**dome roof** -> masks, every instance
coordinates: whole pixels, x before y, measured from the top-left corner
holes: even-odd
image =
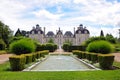
[[[44,32],[40,29],[42,28],[38,26],[40,25],[36,25],[36,29],[34,26],[33,28],[30,32],[31,35],[33,31],[34,33],[35,34],[39,34],[37,33],[43,34]]]
[[[85,26],[84,29],[82,24],[81,23],[75,33],[77,34],[81,33],[79,34],[90,34],[89,31],[90,30],[87,30]]]
[[[76,34],[80,34],[78,33],[85,34],[89,34],[89,31],[86,29],[81,29],[83,30],[79,29],[77,31],[76,29]]]

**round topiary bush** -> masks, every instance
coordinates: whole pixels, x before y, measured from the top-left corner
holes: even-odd
[[[87,48],[87,51],[92,52],[98,53],[107,54],[111,52],[112,52],[113,48],[111,44],[110,43],[106,41],[101,40],[99,41],[95,41],[90,43]]]
[[[23,39],[19,40],[10,44],[10,51],[18,55],[23,54],[30,53],[35,51],[35,46],[34,41],[33,41],[29,39]]]

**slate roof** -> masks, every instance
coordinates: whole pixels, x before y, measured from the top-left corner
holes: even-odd
[[[89,31],[86,29],[78,29],[77,31],[76,29],[76,34],[80,33],[78,32],[81,31],[81,34],[89,34]],[[86,32],[88,33],[85,33]]]
[[[61,30],[60,31],[60,27],[57,33],[57,35],[60,34],[62,35],[63,34]]]
[[[34,34],[38,34],[40,31],[40,35],[41,34],[45,33],[41,30],[41,26],[40,28],[38,24],[37,23],[36,28],[34,26],[33,28],[30,32],[31,35],[34,30]]]
[[[51,31],[49,31],[46,35],[49,37],[53,37],[55,34]]]
[[[82,24],[81,23],[75,33],[78,34],[79,34],[80,31],[81,33],[82,34],[90,34],[89,30],[87,30],[85,26],[84,29]]]
[[[71,31],[66,31],[64,35],[64,37],[72,37],[73,35]]]

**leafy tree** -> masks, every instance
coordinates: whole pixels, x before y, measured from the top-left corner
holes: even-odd
[[[7,44],[7,47],[9,45],[9,41],[12,36],[12,32],[9,27],[9,26],[6,25],[0,21],[0,38],[4,40],[3,41]]]
[[[54,41],[51,37],[48,42],[49,43],[54,43]]]
[[[102,31],[101,29],[100,36],[103,36],[104,37],[103,29]]]
[[[68,43],[71,47],[72,43],[69,39],[67,40],[63,43]]]
[[[106,36],[106,40],[112,43],[116,43],[116,39],[111,35],[113,34],[107,34]]]

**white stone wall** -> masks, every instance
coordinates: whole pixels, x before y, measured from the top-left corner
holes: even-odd
[[[52,38],[57,45],[61,45],[67,40],[71,41],[73,45],[80,45],[89,38],[89,34],[75,34],[75,37],[70,38],[72,37],[67,38],[69,37],[63,37],[63,35],[58,35],[55,37],[46,37],[42,34],[30,34],[29,37],[40,42],[42,44],[43,44],[49,41],[50,38]]]

